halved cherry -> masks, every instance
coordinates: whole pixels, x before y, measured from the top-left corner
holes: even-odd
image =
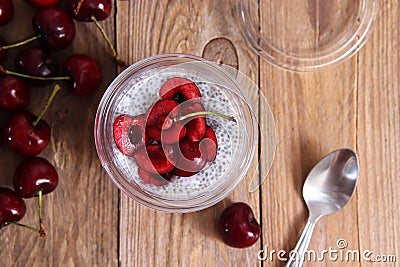
[[[175,101],[170,99],[166,100],[161,99],[151,106],[148,111],[146,115],[146,126],[149,125],[155,125],[159,123],[160,117],[164,116],[165,117],[167,116],[171,118],[175,117],[178,113],[178,109],[177,108],[179,104],[179,103]]]
[[[185,175],[178,175],[186,173],[192,175],[198,172],[203,168],[207,161],[207,157],[206,153],[202,153],[199,146],[200,142],[192,142],[185,138],[179,142],[179,149],[180,150],[176,151],[177,157],[175,167],[173,174],[181,176],[187,176]],[[189,176],[191,175],[186,175]]]
[[[206,129],[204,137],[200,142],[200,146],[199,147],[201,152],[207,154],[207,161],[211,161],[210,162],[215,160],[218,148],[218,144],[217,139],[215,133],[211,127],[207,126]]]
[[[184,127],[180,124],[172,120],[177,116],[178,112],[178,102],[169,99],[165,100],[161,99],[162,100],[157,101],[154,105],[150,107],[146,115],[146,125],[145,130],[149,137],[159,142],[162,141],[162,137],[166,137],[162,142],[169,144],[177,142],[184,137],[185,133]],[[170,124],[168,127],[165,125]]]
[[[171,173],[161,174],[163,175],[148,172],[139,167],[138,170],[138,175],[142,180],[145,184],[152,184],[156,186],[162,186],[168,184],[172,177],[172,175]]]
[[[197,142],[201,140],[204,136],[206,129],[206,120],[204,115],[200,115],[193,117],[191,117],[181,122],[185,125],[187,138],[192,142]],[[204,107],[200,102],[195,102],[192,100],[186,101],[179,105],[179,115],[182,116],[193,113],[206,111]]]
[[[164,174],[169,172],[173,170],[176,159],[175,150],[172,146],[163,148],[161,144],[155,144],[153,145],[148,145],[138,150],[133,156],[138,166],[144,170],[144,171],[156,174]]]
[[[167,130],[160,130],[155,126],[149,126],[147,127],[145,132],[149,137],[153,138],[156,142],[160,142],[166,144],[173,144],[178,142],[185,137],[186,133],[186,126],[185,128],[182,124],[175,122],[174,122],[172,126]]]
[[[200,101],[201,94],[198,88],[195,83],[188,79],[179,77],[174,77],[165,82],[159,90],[159,94],[162,99],[167,99],[176,100],[180,103],[184,101],[194,99],[198,99],[195,101]]]
[[[128,156],[132,156],[136,151],[145,145],[145,139],[144,124],[145,118],[144,114],[133,116],[134,117],[124,114],[117,117],[114,122],[113,127],[113,134],[114,140],[119,150],[124,154]]]
[[[170,129],[173,125],[174,121],[173,119],[166,115],[162,115],[161,117],[160,115],[154,125],[160,130],[166,130]]]

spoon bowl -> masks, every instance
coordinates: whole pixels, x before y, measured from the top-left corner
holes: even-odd
[[[359,162],[356,153],[349,149],[340,149],[330,153],[321,160],[311,171],[307,177],[303,187],[303,196],[309,211],[309,217],[307,223],[295,248],[286,266],[301,266],[304,260],[304,255],[309,243],[314,228],[316,223],[321,217],[337,211],[343,208],[350,200],[355,190],[358,178],[359,168]]]
[[[339,210],[345,206],[349,201],[354,193],[358,176],[358,159],[356,154],[350,149],[340,149],[331,153],[321,160],[310,172],[303,186],[303,197],[309,210],[317,215],[323,216]]]

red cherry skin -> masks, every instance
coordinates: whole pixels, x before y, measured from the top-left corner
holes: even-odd
[[[206,129],[206,118],[202,114],[198,116],[189,118],[182,123],[185,125],[186,131],[186,135],[190,142],[197,142],[203,139]],[[192,113],[205,111],[204,106],[200,102],[196,102],[192,100],[186,101],[180,104],[179,107],[180,115],[186,115]]]
[[[100,64],[93,58],[87,55],[81,54],[74,54],[69,57],[64,61],[63,66],[64,71],[67,75],[71,77],[72,87],[72,91],[76,94],[82,96],[88,95],[92,93],[101,85],[102,79],[102,72]]]
[[[143,114],[134,117],[124,114],[117,117],[114,122],[113,127],[113,135],[114,141],[119,150],[124,154],[128,156],[133,156],[134,153],[145,145],[145,134],[144,127],[145,115]]]
[[[23,80],[15,76],[5,75],[0,77],[0,110],[7,111],[16,111],[24,109],[29,103],[30,97],[29,90],[23,81]]]
[[[179,104],[179,103],[173,100],[159,100],[151,106],[146,114],[146,126],[148,125],[152,125],[156,126],[158,125],[160,121],[160,117],[168,117],[173,118],[178,114],[178,110],[177,108]]]
[[[170,173],[162,174],[163,175],[148,172],[139,167],[138,170],[138,175],[142,180],[145,184],[152,184],[156,186],[162,186],[168,184],[172,176]]]
[[[13,222],[21,220],[25,214],[26,210],[26,206],[22,198],[15,193],[15,192],[8,188],[0,187],[0,228],[6,225],[10,222]]]
[[[169,118],[165,120],[173,119],[179,113],[178,106],[179,106],[178,102],[169,99],[165,100],[162,99],[158,101],[150,107],[146,115],[146,126],[145,130],[149,137],[157,141],[170,144],[178,141],[184,137],[186,130],[183,130],[183,126],[178,123],[172,123],[168,130],[162,130],[163,127],[160,127],[160,119],[165,118]]]
[[[173,144],[178,142],[185,137],[186,133],[186,129],[182,124],[178,123],[173,123],[173,124],[169,129],[165,130],[160,130],[155,126],[148,126],[145,131],[146,135],[150,136],[155,140],[164,144]]]
[[[27,3],[33,7],[40,9],[45,7],[56,6],[58,5],[60,1],[58,0],[25,0]]]
[[[180,170],[174,170],[172,174],[178,175],[178,171],[181,174],[178,176],[191,176],[188,174],[192,173],[192,175],[198,172],[203,168],[206,163],[206,159],[207,155],[201,151],[199,146],[199,142],[192,142],[187,139],[188,138],[184,138],[179,141],[179,149],[175,152],[177,157],[175,167],[175,168]],[[186,172],[187,175],[181,175]]]
[[[200,151],[207,154],[207,161],[211,162],[215,160],[217,153],[218,148],[218,144],[217,139],[215,133],[211,127],[207,126],[206,131],[204,137],[200,142]]]
[[[72,18],[78,21],[92,21],[91,17],[93,16],[99,21],[107,19],[110,15],[112,8],[112,4],[111,0],[87,0],[83,1],[77,0],[67,0],[67,8]]]
[[[178,100],[176,99],[191,100],[200,101],[201,94],[198,88],[195,83],[188,79],[179,77],[174,77],[165,82],[159,90],[159,94],[162,99],[173,99]]]
[[[254,216],[252,209],[246,204],[241,202],[237,202],[226,208],[222,213],[219,218],[218,225],[218,230],[222,238],[223,242],[232,247],[239,248],[245,248],[250,246],[256,243],[259,238],[261,230],[259,225]]]
[[[31,124],[36,120],[36,116],[31,113],[27,111],[21,111],[12,115],[7,122],[3,125],[2,135],[4,144],[8,146],[9,148],[22,155],[33,156],[37,155],[44,150],[47,146],[49,142],[51,135],[51,130],[48,124],[44,120],[40,120],[35,127]]]
[[[12,0],[1,0],[0,3],[0,26],[7,25],[5,24],[9,23],[13,16],[14,10],[13,4]]]
[[[147,172],[155,174],[165,174],[173,170],[176,158],[174,149],[171,147],[162,148],[161,144],[156,144],[152,145],[149,145],[137,151],[133,156],[138,166]]]
[[[30,47],[23,50],[16,56],[15,61],[15,67],[18,72],[28,75],[32,76],[43,77],[54,77],[58,76],[59,72],[59,67],[56,61],[46,50],[39,47]],[[43,85],[51,83],[53,81],[45,81],[33,79],[27,79],[28,82],[33,85]]]
[[[51,50],[58,50],[63,49],[67,47],[71,44],[74,39],[75,35],[75,25],[73,21],[70,17],[67,12],[57,7],[47,7],[42,9],[34,16],[32,20],[32,24],[36,32],[41,35],[47,48]]]
[[[20,163],[17,167],[14,173],[14,178],[13,183],[15,192],[22,198],[29,198],[37,196],[39,191],[42,191],[42,195],[52,192],[57,187],[59,179],[58,174],[54,166],[50,162],[45,159],[41,157],[28,157]]]
[[[4,62],[7,55],[7,50],[4,50],[0,49],[0,64]],[[7,44],[3,37],[0,34],[0,47],[5,46]]]

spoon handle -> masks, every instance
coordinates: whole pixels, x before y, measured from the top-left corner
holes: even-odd
[[[302,266],[302,264],[304,260],[305,253],[307,249],[314,229],[316,221],[308,219],[307,223],[297,243],[295,248],[289,253],[289,257],[290,257],[286,265],[286,267],[291,267],[295,266],[297,267]]]

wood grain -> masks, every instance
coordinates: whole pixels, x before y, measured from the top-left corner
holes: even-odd
[[[258,264],[256,255],[259,245],[243,251],[226,247],[219,239],[214,227],[215,222],[219,214],[229,201],[246,201],[256,209],[258,218],[258,194],[250,195],[247,191],[249,179],[247,180],[225,201],[211,208],[199,212],[188,214],[167,214],[151,210],[139,205],[122,194],[121,203],[120,246],[121,250],[120,259],[121,266],[223,266],[234,265],[239,266],[246,265],[253,266]],[[236,31],[232,14],[235,10],[231,2],[225,0],[217,2],[209,1],[203,2],[187,1],[155,1],[148,5],[148,1],[118,2],[118,10],[123,11],[117,15],[117,24],[120,28],[117,37],[119,49],[127,49],[129,56],[129,61],[133,61],[161,53],[176,52],[193,54],[201,56],[209,43],[217,37],[222,36],[234,44],[234,49],[241,51],[238,57],[240,62],[231,64],[243,66],[240,70],[257,80],[257,74],[253,72],[257,67],[252,69],[247,66],[257,65],[256,57],[250,54],[241,39],[240,33]],[[215,53],[222,56],[226,46],[221,45],[222,51]],[[137,14],[132,21],[127,14]],[[214,55],[208,55],[211,60]],[[210,28],[209,25],[218,25]],[[136,44],[131,45],[134,39]]]
[[[357,142],[360,153],[362,179],[358,188],[358,206],[360,237],[360,249],[374,252],[373,257],[379,255],[397,255],[397,263],[388,263],[387,266],[398,266],[400,249],[399,242],[400,238],[399,215],[398,208],[400,204],[399,199],[400,144],[399,129],[400,125],[399,86],[399,33],[398,29],[400,10],[399,1],[383,1],[382,5],[381,16],[376,26],[375,32],[366,47],[360,52],[359,63],[358,124]],[[368,266],[369,262],[361,265]]]
[[[2,243],[0,251],[0,266],[108,266],[117,265],[118,198],[117,191],[103,171],[98,160],[94,145],[93,130],[95,112],[101,96],[115,74],[116,67],[111,56],[104,56],[106,49],[105,43],[93,24],[76,22],[76,37],[71,48],[51,53],[61,65],[65,58],[73,53],[87,53],[99,61],[103,69],[103,82],[99,90],[92,96],[80,97],[72,94],[65,83],[61,84],[62,88],[44,118],[52,127],[52,138],[50,144],[40,155],[54,164],[60,177],[59,187],[52,193],[44,196],[44,221],[48,236],[43,239],[25,229],[8,226],[0,230],[0,239]],[[30,19],[35,12],[24,0],[14,1],[15,11],[13,21],[8,25],[0,29],[1,33],[9,43],[20,40],[34,34]],[[12,177],[15,167],[23,159],[2,145],[0,153],[2,171],[0,178],[1,184],[12,187]],[[53,85],[42,87],[30,87],[31,103],[27,109],[38,115]],[[26,199],[28,212],[22,222],[33,226],[37,226],[37,199]],[[10,52],[5,66],[14,69],[13,59],[22,48]],[[113,21],[111,17],[104,25],[113,38]],[[11,114],[2,113],[2,122]]]

